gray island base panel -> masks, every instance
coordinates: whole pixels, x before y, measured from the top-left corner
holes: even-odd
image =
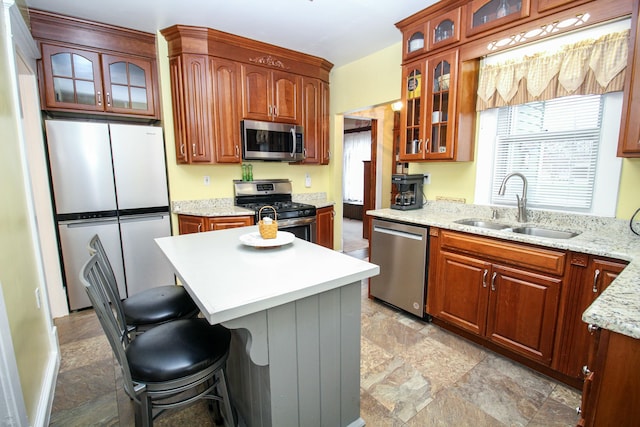
[[[362,426],[366,423],[360,416],[360,302],[361,280],[379,274],[378,266],[296,238],[293,243],[276,248],[258,249],[242,245],[239,240],[240,235],[259,231],[256,226],[155,239],[181,281],[190,293],[210,323],[221,323],[232,331],[231,353],[227,365],[232,398],[242,425],[268,427],[295,425],[314,426]]]

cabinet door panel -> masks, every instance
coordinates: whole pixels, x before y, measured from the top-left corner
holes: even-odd
[[[191,163],[211,163],[213,159],[211,138],[212,134],[210,118],[212,113],[209,108],[208,61],[206,57],[195,55],[183,55],[183,83],[186,108],[185,109],[186,137],[185,146]]]
[[[247,119],[271,121],[271,101],[272,97],[270,84],[269,71],[260,67],[245,64],[242,67],[242,89],[243,105],[242,103],[243,118]]]
[[[238,217],[212,217],[207,219],[207,229],[211,231],[242,227],[247,226],[254,225],[254,217],[236,216]]]
[[[196,233],[204,231],[204,217],[187,215],[178,215],[179,234],[187,234]]]
[[[42,56],[45,85],[45,106],[49,108],[68,109],[92,111],[104,111],[99,53],[54,45],[42,44]]]
[[[213,78],[213,100],[215,131],[216,162],[221,163],[240,163],[240,125],[238,99],[239,94],[238,87],[238,68],[235,62],[215,58],[211,60],[211,70]]]
[[[303,96],[303,122],[304,134],[305,158],[304,163],[311,164],[316,164],[320,163],[323,129],[321,111],[321,83],[319,79],[304,78],[302,86]]]
[[[171,57],[169,62],[172,93],[172,104],[174,127],[174,133],[176,157],[177,163],[188,163],[186,143],[187,144],[185,106],[183,78],[182,56]]]
[[[141,115],[155,115],[152,73],[152,65],[151,61],[123,56],[102,55],[102,60],[106,102],[105,110],[117,113],[131,113]]]
[[[442,251],[438,259],[437,274],[438,279],[436,285],[438,290],[434,293],[437,297],[434,303],[434,312],[430,314],[479,335],[483,334],[486,321],[487,311],[488,274],[490,269],[490,263],[474,258]]]
[[[334,228],[334,212],[333,207],[328,207],[324,208],[317,209],[316,224],[316,243],[333,250],[334,242],[333,234]]]
[[[301,113],[302,109],[301,100],[301,85],[299,77],[288,73],[275,71],[272,73],[273,81],[273,118],[277,121],[297,124],[301,124]]]
[[[487,337],[497,343],[518,352],[547,365],[551,363],[559,301],[562,279],[521,271],[506,267],[494,266],[492,276],[489,309],[490,314],[487,320]]]

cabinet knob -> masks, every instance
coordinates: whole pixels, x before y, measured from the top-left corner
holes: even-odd
[[[595,332],[599,329],[599,327],[595,325],[591,324],[588,324],[587,328],[589,333],[593,334]]]
[[[582,368],[582,373],[586,378],[591,372],[587,365],[584,365]]]

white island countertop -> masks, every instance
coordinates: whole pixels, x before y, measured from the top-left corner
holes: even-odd
[[[258,226],[251,226],[224,230],[158,238],[157,243],[168,259],[181,282],[188,290],[209,322],[213,324],[224,322],[330,290],[379,274],[378,266],[297,238],[292,243],[272,248],[256,248],[242,244],[239,237],[245,234],[258,232]]]

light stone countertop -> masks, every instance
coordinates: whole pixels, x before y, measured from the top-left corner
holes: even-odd
[[[160,248],[172,265],[182,284],[187,287],[208,321],[213,324],[231,320],[356,282],[380,273],[378,266],[297,238],[291,243],[271,248],[255,248],[241,243],[240,236],[258,232],[258,226],[244,227],[166,237],[155,239]]]
[[[177,214],[209,217],[228,216],[240,216],[253,215],[253,211],[251,210],[235,206],[233,198],[215,198],[212,199],[172,201],[171,206],[171,212]],[[321,192],[319,193],[304,193],[292,195],[292,200],[296,202],[310,204],[314,205],[318,208],[335,205],[333,201],[327,200],[326,193]]]
[[[507,229],[495,230],[457,224],[456,220],[472,218],[492,221],[492,211],[497,210],[498,218],[493,221],[516,227],[524,224],[516,222],[516,208],[495,208],[488,206],[429,201],[423,209],[405,211],[390,209],[371,210],[366,212],[375,217],[460,231],[508,240],[629,261],[630,263],[612,283],[583,314],[582,321],[640,340],[640,237],[631,232],[628,220],[556,213],[547,211],[527,210],[529,221],[525,224],[560,230],[581,232],[578,236],[568,239],[552,239],[514,233]]]

